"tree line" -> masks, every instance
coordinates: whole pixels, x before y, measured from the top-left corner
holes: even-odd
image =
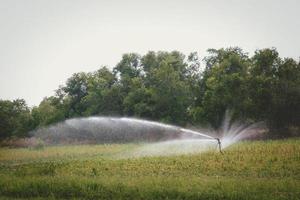
[[[232,120],[237,120],[247,123],[262,121],[266,123],[271,133],[287,136],[295,132],[299,134],[300,120],[300,62],[290,58],[280,58],[276,48],[256,50],[251,57],[239,47],[224,49],[208,49],[208,55],[201,60],[196,52],[192,53],[187,56],[177,51],[167,52],[160,51],[156,52],[150,51],[143,56],[133,53],[124,54],[122,58],[112,70],[104,66],[96,71],[87,73],[83,72],[73,74],[65,83],[56,90],[54,95],[43,99],[37,107],[29,108],[24,100],[20,99],[11,101],[7,100],[0,100],[0,138],[15,136],[20,137],[27,136],[28,132],[36,128],[46,126],[69,118],[101,115],[106,116],[126,116],[144,118],[183,126],[190,125],[210,126],[214,128],[220,127],[226,111],[231,110]]]

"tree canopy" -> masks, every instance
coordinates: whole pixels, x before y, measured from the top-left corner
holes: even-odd
[[[35,128],[49,125],[69,118],[87,116],[103,115],[110,116],[132,116],[165,122],[184,126],[188,124],[199,125],[207,125],[217,128],[221,125],[226,110],[231,110],[233,119],[249,122],[265,121],[272,133],[288,136],[295,130],[299,135],[300,119],[300,62],[290,58],[280,58],[276,48],[257,50],[251,57],[240,48],[235,47],[224,49],[208,49],[208,56],[204,57],[202,63],[197,53],[194,52],[187,56],[177,51],[167,52],[160,51],[156,52],[150,51],[143,56],[133,53],[125,54],[112,70],[105,66],[94,72],[85,72],[75,73],[66,81],[65,85],[59,87],[54,95],[46,98],[37,106],[31,109],[27,106],[24,100],[19,99],[12,101],[0,100],[0,137],[25,136],[31,130]]]

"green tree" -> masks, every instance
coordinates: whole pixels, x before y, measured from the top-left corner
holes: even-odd
[[[88,82],[88,91],[87,95],[83,98],[82,102],[85,108],[84,114],[85,116],[96,115],[120,115],[122,112],[122,104],[121,89],[117,82],[116,76],[106,67],[103,67],[95,72],[90,74]]]
[[[121,60],[116,66],[114,69],[114,72],[120,75],[121,78],[132,78],[140,76],[141,71],[140,64],[140,57],[139,55],[134,53],[129,53],[131,54],[124,54]]]
[[[124,113],[129,116],[136,116],[140,117],[153,118],[153,103],[151,99],[151,94],[148,88],[146,88],[144,84],[143,79],[139,78],[133,78],[130,87],[130,91],[126,97],[125,96],[123,104],[124,106]]]
[[[252,64],[250,68],[250,75],[248,83],[249,87],[248,94],[250,101],[248,112],[249,117],[253,118],[258,121],[261,120],[265,120],[270,125],[270,120],[272,117],[274,109],[273,101],[275,92],[274,88],[276,84],[275,72],[277,71],[281,61],[276,50],[277,49],[263,49],[255,52],[255,55],[251,59]]]
[[[83,72],[79,73],[76,73],[71,76],[67,81],[65,86],[61,89],[66,93],[68,99],[69,105],[69,111],[68,115],[69,117],[73,117],[82,116],[85,109],[86,109],[81,101],[88,93],[88,84],[89,74],[87,74]]]
[[[174,123],[181,124],[181,125],[186,123],[187,113],[187,108],[190,102],[190,90],[188,86],[184,81],[180,79],[180,73],[173,68],[172,63],[168,63],[167,61],[163,61],[160,63],[160,67],[152,72],[152,77],[153,85],[149,88],[151,96],[152,101],[154,102],[153,115],[154,119],[161,119],[162,121]]]
[[[28,132],[28,131],[32,130],[33,126],[33,122],[30,114],[30,110],[26,104],[25,100],[21,99],[17,99],[12,101],[6,100],[0,100],[0,138],[4,138],[13,136],[22,137],[27,136]]]
[[[248,54],[243,52],[242,48],[235,47],[224,49],[208,49],[209,55],[203,59],[206,66],[201,70],[199,56],[194,52],[187,56],[177,51],[167,52],[162,51],[156,52],[150,51],[143,56],[134,53],[124,54],[119,63],[111,70],[106,67],[101,67],[98,71],[87,73],[75,73],[67,80],[65,85],[59,87],[54,96],[46,98],[38,106],[30,110],[23,99],[11,101],[0,100],[0,138],[14,136],[25,136],[32,128],[46,126],[73,117],[97,115],[116,115],[135,116],[182,125],[189,123],[198,124],[208,124],[217,129],[222,123],[226,110],[231,110],[232,119],[247,122],[265,121],[272,132],[285,136],[293,130],[299,130],[300,124],[300,63],[290,58],[281,59],[275,48],[257,50],[253,56],[249,58]]]
[[[48,98],[44,98],[42,102],[40,103],[38,107],[34,107],[31,112],[32,117],[34,121],[34,126],[36,127],[40,127],[49,125],[57,122],[62,121],[66,118],[65,115],[65,110],[56,97],[50,97]]]
[[[291,134],[290,127],[300,127],[300,104],[299,106],[300,98],[300,71],[299,64],[294,60],[290,58],[285,58],[281,63],[276,71],[274,75],[275,81],[273,90],[272,109],[271,116],[269,120],[271,128],[277,130],[281,135],[286,134]]]
[[[246,100],[247,102],[247,72],[249,64],[249,60],[246,54],[245,54],[238,48],[230,48],[225,50],[223,49],[218,50],[210,49],[209,51],[210,55],[206,58],[207,65],[200,83],[200,91],[197,95],[197,102],[194,107],[190,110],[190,114],[192,117],[194,122],[198,122],[209,124],[217,129],[222,123],[226,110],[231,110],[233,119],[237,118],[246,120],[247,116],[245,105]]]

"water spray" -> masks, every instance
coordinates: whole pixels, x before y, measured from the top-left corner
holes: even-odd
[[[217,140],[217,142],[218,148],[221,154],[223,154],[222,150],[221,141],[219,138],[214,138],[208,135],[195,131],[188,129],[180,128],[180,130],[186,133],[191,133],[197,135],[199,135],[208,139],[213,139]]]
[[[247,136],[252,132],[254,132],[258,125],[245,126],[238,124],[232,124],[230,125],[228,120],[225,120],[224,126],[221,130],[222,139],[214,137],[204,133],[193,130],[171,125],[158,122],[132,118],[100,117],[75,118],[67,120],[51,126],[37,129],[37,130],[31,132],[33,137],[41,139],[50,145],[63,144],[95,144],[118,143],[130,143],[145,142],[149,143],[148,147],[154,148],[159,153],[169,151],[173,148],[177,150],[181,153],[209,150],[208,146],[216,144],[217,145],[217,149],[222,155],[224,149]]]

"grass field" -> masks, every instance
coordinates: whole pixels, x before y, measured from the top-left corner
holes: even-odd
[[[198,154],[163,157],[126,158],[120,159],[120,153],[136,147],[138,144],[79,146],[46,147],[42,149],[16,149],[0,148],[0,199],[234,199],[238,200],[245,199],[300,199],[300,139],[293,140],[242,142],[227,148],[223,156],[217,152],[210,152]]]

